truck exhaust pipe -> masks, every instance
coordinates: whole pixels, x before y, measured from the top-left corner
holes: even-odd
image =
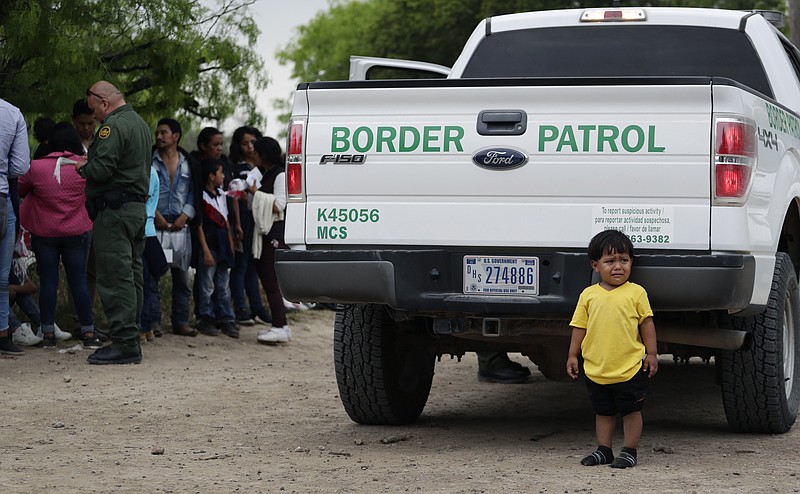
[[[657,338],[659,342],[671,343],[733,351],[741,349],[748,344],[751,336],[748,332],[738,330],[719,328],[697,327],[690,327],[679,325],[672,325],[661,322],[656,326]]]

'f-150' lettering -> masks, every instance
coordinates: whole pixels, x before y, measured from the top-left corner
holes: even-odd
[[[538,151],[573,152],[620,152],[620,147],[624,152],[633,153],[644,150],[649,153],[661,153],[665,151],[665,147],[656,145],[656,127],[652,125],[648,126],[646,130],[637,125],[630,125],[622,129],[612,125],[566,125],[562,127],[551,125],[540,125],[538,136]],[[555,147],[547,146],[548,143],[555,143]]]
[[[454,151],[463,152],[462,140],[465,133],[463,127],[457,126],[424,126],[420,128],[408,126],[392,127],[386,127],[380,126],[376,128],[362,126],[352,130],[347,127],[331,127],[331,153],[346,153],[352,149],[358,153],[376,152],[381,153],[408,153],[418,151],[429,153],[449,152]]]

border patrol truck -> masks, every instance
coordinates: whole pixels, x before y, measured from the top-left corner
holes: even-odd
[[[490,17],[479,23],[452,68],[412,62],[353,58],[351,81],[302,83],[296,91],[288,141],[286,235],[290,250],[280,251],[275,262],[281,288],[287,299],[339,304],[334,326],[335,368],[341,399],[350,418],[362,424],[401,424],[416,420],[427,402],[437,357],[481,350],[519,352],[530,358],[547,378],[564,381],[570,318],[581,290],[595,281],[585,250],[590,238],[605,228],[626,232],[637,248],[632,280],[647,288],[654,311],[660,352],[682,360],[698,356],[717,365],[727,421],[734,430],[779,433],[791,429],[800,401],[798,346],[800,235],[800,53],[774,25],[781,17],[775,13],[673,8],[612,8],[537,12]],[[426,71],[443,79],[368,80],[371,72],[384,67]]]

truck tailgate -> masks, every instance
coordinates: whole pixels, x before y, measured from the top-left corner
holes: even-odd
[[[402,87],[307,89],[309,114],[306,133],[305,238],[293,238],[287,231],[287,243],[350,245],[483,246],[584,248],[594,233],[612,227],[627,232],[639,248],[709,250],[711,172],[710,163],[712,102],[710,85],[533,86],[528,85],[491,87]],[[505,115],[525,112],[527,128],[519,135],[481,135],[478,131],[479,114],[488,110],[502,120]],[[298,204],[292,204],[286,214],[302,214]]]

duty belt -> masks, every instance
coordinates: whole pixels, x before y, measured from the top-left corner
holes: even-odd
[[[122,193],[122,203],[135,202],[142,203],[142,204],[146,203],[147,196],[136,194]]]
[[[146,196],[138,194],[134,194],[125,192],[117,193],[119,195],[114,195],[114,191],[111,191],[93,199],[95,208],[99,211],[101,211],[107,208],[114,209],[119,209],[123,204],[133,202],[145,204],[146,202]]]

